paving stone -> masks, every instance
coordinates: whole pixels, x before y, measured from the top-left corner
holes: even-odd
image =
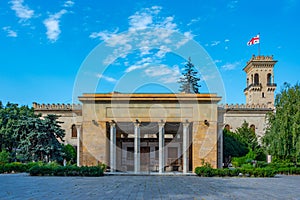
[[[0,199],[57,199],[130,199],[197,199],[204,200],[221,199],[253,199],[257,200],[262,199],[300,199],[299,187],[300,183],[300,176],[278,176],[275,178],[203,178],[195,176],[115,176],[93,177],[32,177],[27,174],[0,174]]]

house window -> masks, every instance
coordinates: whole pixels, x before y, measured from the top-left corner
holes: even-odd
[[[268,73],[267,76],[267,85],[271,85],[272,81],[272,77],[271,73]]]
[[[250,124],[250,128],[255,134],[255,125],[253,123],[251,126]]]
[[[265,96],[263,91],[262,94],[262,98],[266,97]]]
[[[71,137],[73,138],[77,138],[77,129],[75,124],[73,124],[71,128]]]
[[[230,125],[228,124],[226,124],[224,128],[225,129],[228,131],[230,131]]]
[[[254,76],[254,84],[257,85],[259,84],[259,75],[256,73]]]

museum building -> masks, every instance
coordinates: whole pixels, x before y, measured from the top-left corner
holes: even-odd
[[[116,171],[140,173],[178,171],[185,173],[192,172],[197,166],[201,166],[204,162],[208,162],[215,168],[223,166],[223,130],[225,126],[233,131],[247,121],[259,137],[263,136],[266,125],[266,113],[274,110],[274,92],[276,88],[273,69],[277,61],[273,60],[273,56],[253,56],[247,63],[243,70],[247,73],[245,93],[247,104],[225,105],[219,104],[221,97],[216,94],[187,94],[183,93],[171,94],[127,94],[114,92],[103,94],[83,94],[77,98],[82,103],[77,105],[63,104],[41,104],[33,103],[34,111],[43,115],[56,114],[62,116],[58,119],[63,122],[62,127],[66,132],[65,142],[77,148],[77,165],[82,166],[86,165],[90,166],[105,162],[111,172]]]

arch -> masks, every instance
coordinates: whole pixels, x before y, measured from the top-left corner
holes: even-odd
[[[273,74],[269,73],[267,75],[267,85],[271,85],[272,83],[272,75]]]
[[[230,131],[230,126],[231,125],[227,124],[224,126],[224,130],[225,129],[228,131]]]
[[[258,73],[255,73],[254,76],[254,85],[258,85],[259,83],[259,77]]]
[[[255,134],[255,128],[256,128],[254,124],[252,124],[251,123],[250,128]]]
[[[71,127],[71,137],[73,138],[77,138],[77,129],[75,124],[74,123]]]

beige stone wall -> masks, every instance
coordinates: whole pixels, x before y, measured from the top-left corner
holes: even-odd
[[[73,124],[76,124],[78,120],[77,119],[79,115],[80,117],[80,113],[76,113],[71,110],[42,110],[36,109],[35,112],[37,114],[42,114],[42,116],[45,116],[49,114],[54,114],[60,116],[58,120],[64,123],[60,124],[62,129],[65,130],[64,144],[70,144],[74,146],[77,146],[77,139],[76,137],[72,137],[72,132],[71,128]]]
[[[240,109],[236,109],[234,110],[227,110],[223,117],[224,121],[223,122],[223,129],[226,124],[230,124],[230,131],[235,132],[237,128],[241,127],[244,121],[246,121],[249,125],[255,125],[255,132],[259,139],[260,138],[265,134],[265,130],[267,125],[266,117],[266,113],[271,112],[273,111],[269,109],[264,110],[256,109],[248,110]]]
[[[141,94],[130,97],[128,94],[128,100],[120,99],[113,101],[111,98],[107,101],[108,94],[100,94],[99,96],[87,95],[79,98],[83,104],[82,115],[83,119],[82,148],[83,154],[82,165],[93,165],[99,162],[109,163],[108,159],[109,144],[106,135],[106,127],[105,122],[110,122],[113,120],[117,122],[135,122],[137,118],[141,122],[159,122],[162,120],[166,122],[192,122],[193,126],[192,135],[193,146],[192,167],[193,171],[196,166],[200,166],[202,159],[210,163],[213,167],[217,167],[217,123],[218,119],[217,104],[220,98],[216,96],[211,96],[199,95],[194,98],[188,94],[177,97],[173,94],[167,96],[166,94],[158,95],[154,97],[149,94]],[[210,125],[203,124],[206,119]]]

